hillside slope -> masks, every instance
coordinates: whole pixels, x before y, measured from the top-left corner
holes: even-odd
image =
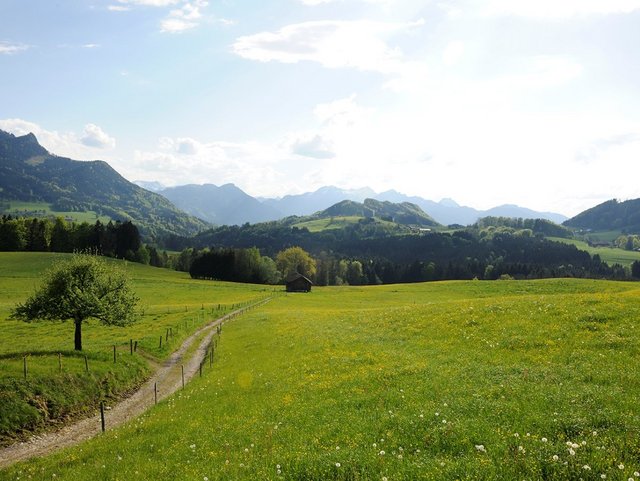
[[[182,212],[162,196],[148,191],[126,180],[104,161],[78,161],[51,154],[40,145],[33,133],[18,137],[0,130],[0,201],[40,202],[51,204],[52,211],[93,211],[116,220],[132,220],[146,237],[167,234],[192,235],[207,227],[206,222]]]
[[[368,198],[363,203],[347,200],[338,203],[322,211],[315,214],[314,217],[350,216],[371,217],[375,217],[404,225],[436,226],[440,225],[427,214],[417,205],[409,202],[395,203],[387,201],[382,202],[377,200]]]
[[[587,210],[564,222],[565,226],[582,229],[588,229],[596,231],[603,231],[620,230],[629,233],[640,233],[640,199],[637,199],[620,202],[616,199],[612,199]]]

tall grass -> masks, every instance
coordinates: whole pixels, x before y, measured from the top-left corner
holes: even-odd
[[[134,422],[73,449],[1,471],[0,479],[28,478],[89,480],[136,479],[171,480],[256,479],[289,480],[536,479],[637,479],[640,468],[640,412],[635,395],[640,387],[638,324],[640,320],[640,291],[637,284],[582,280],[547,280],[543,281],[449,282],[407,285],[315,289],[311,294],[286,295],[228,324],[223,331],[214,366],[180,392]]]
[[[145,358],[161,360],[175,350],[192,332],[205,323],[271,293],[262,286],[194,281],[187,274],[135,264],[126,265],[135,292],[140,298],[141,320],[125,328],[106,326],[90,321],[83,325],[83,352],[73,352],[73,322],[40,322],[26,323],[8,319],[11,308],[18,302],[23,301],[37,285],[43,272],[56,259],[64,258],[67,254],[29,253],[0,253],[0,444],[48,426],[51,422],[91,412],[102,398],[113,399],[140,383],[150,373]],[[138,349],[135,355],[131,355],[131,347],[134,341]],[[23,377],[25,357],[27,364],[27,377]],[[114,346],[117,362],[113,362]]]

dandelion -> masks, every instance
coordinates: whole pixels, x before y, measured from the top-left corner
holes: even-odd
[[[379,453],[380,456],[384,456],[385,455],[385,451],[384,450],[380,450]]]
[[[557,461],[559,460],[559,456],[557,455],[553,455],[552,457],[553,461]]]
[[[518,452],[523,453],[521,454],[525,454],[526,452],[525,448],[522,446],[518,446]]]
[[[204,476],[203,479],[203,481],[209,481],[209,478],[206,476]]]
[[[634,478],[630,477],[629,479],[628,477],[628,481],[635,481]]]
[[[575,455],[575,453],[574,449],[570,448],[568,451],[571,456]]]
[[[640,477],[640,472],[636,471],[633,473],[635,477]]]
[[[382,481],[388,481],[388,479],[385,475],[385,477],[382,477]]]
[[[584,470],[590,471],[591,469],[589,465],[585,465],[582,467],[583,469]]]
[[[372,445],[375,449],[377,447],[377,443],[374,442]]]
[[[339,468],[341,467],[341,463],[340,462],[336,462],[335,465],[338,469]]]
[[[340,450],[340,446],[336,446],[335,450],[336,448],[336,450]]]
[[[486,449],[484,445],[480,444],[479,445],[475,445],[475,448],[477,451],[484,452],[486,453]]]
[[[601,480],[602,479],[606,479],[607,475],[606,477],[606,473],[605,475],[604,473],[600,475]]]
[[[586,441],[583,440],[581,443],[582,446],[586,446],[587,442],[586,444]]]
[[[541,440],[544,444],[545,443],[548,441],[546,437],[542,437],[544,438],[541,438]]]
[[[249,450],[250,449],[246,448],[245,447],[244,452],[249,452]]]
[[[621,471],[622,470],[625,468],[624,463],[623,465],[622,463],[618,465],[618,467]]]
[[[519,435],[517,432],[512,435],[517,438],[519,437]]]
[[[196,448],[196,444],[191,444],[190,447],[192,450]]]
[[[397,457],[399,459],[403,459],[403,455],[402,454],[398,454]]]

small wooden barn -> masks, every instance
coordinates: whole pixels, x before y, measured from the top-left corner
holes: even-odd
[[[286,284],[286,292],[310,292],[313,282],[309,279],[301,274],[297,273],[287,279]]]

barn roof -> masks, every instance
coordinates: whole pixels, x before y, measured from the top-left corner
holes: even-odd
[[[299,279],[303,279],[312,285],[313,285],[313,282],[305,276],[299,273],[294,273],[296,274],[293,274],[287,278],[286,283],[290,283],[295,281]]]

